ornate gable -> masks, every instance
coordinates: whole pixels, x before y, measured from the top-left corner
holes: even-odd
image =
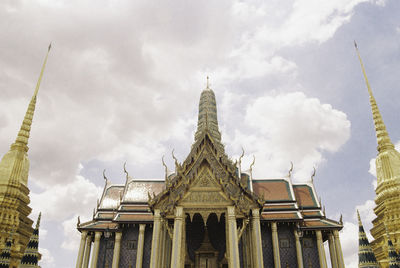
[[[153,198],[149,197],[149,204],[152,209],[159,208],[164,216],[172,216],[175,205],[183,206],[190,215],[203,211],[212,211],[218,214],[224,213],[227,206],[233,205],[236,207],[238,215],[245,216],[249,214],[251,208],[262,206],[263,200],[261,200],[240,183],[235,165],[225,154],[222,150],[223,146],[217,146],[218,141],[214,141],[206,128],[201,137],[193,145],[191,151],[183,164],[176,163],[176,169],[177,173],[174,179],[166,182],[167,186],[166,190]]]

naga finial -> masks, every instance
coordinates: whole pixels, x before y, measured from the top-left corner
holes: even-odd
[[[250,171],[252,174],[252,170],[255,163],[255,158],[256,160],[255,155],[253,155],[253,160],[251,164],[250,165]]]
[[[149,201],[147,202],[152,202],[152,198],[149,191],[148,193],[147,191]]]
[[[130,177],[129,178],[129,174],[126,168],[126,161],[123,166],[124,172],[126,175],[126,184],[127,184]]]
[[[314,181],[314,178],[316,174],[316,169],[317,168],[313,167],[313,172],[311,176],[311,183],[315,182]]]
[[[177,159],[174,154],[174,148],[172,151],[172,156],[175,162],[176,170],[177,168],[178,166],[179,168],[179,163]]]
[[[77,227],[80,227],[80,216],[78,216],[77,219]],[[38,223],[40,219],[41,218],[39,218]]]
[[[103,172],[103,177],[106,183],[108,182],[108,179],[105,174],[106,169],[104,169]]]
[[[294,166],[292,161],[290,161],[291,165],[291,166],[288,173],[288,177],[291,178]]]
[[[168,168],[164,160],[164,156],[165,157],[163,154],[162,159],[162,163],[165,169],[165,179],[167,182],[168,174]]]
[[[343,224],[343,218],[342,213],[340,216],[339,223],[342,224]]]

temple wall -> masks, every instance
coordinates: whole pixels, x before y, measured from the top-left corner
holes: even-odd
[[[97,268],[100,268],[111,267],[112,263],[113,252],[114,248],[114,244],[115,236],[111,235],[107,240],[103,235],[101,238],[100,242],[98,260],[97,264]]]
[[[136,261],[138,242],[138,238],[139,226],[136,224],[135,226],[131,226],[123,229],[122,237],[121,242],[121,247],[120,256],[119,267],[123,268],[134,267],[135,267]]]
[[[274,267],[273,253],[272,244],[272,239],[271,228],[269,224],[265,223],[261,223],[262,243],[263,256],[264,266],[265,268],[269,268]]]
[[[151,249],[152,239],[153,225],[146,225],[145,233],[144,238],[144,246],[143,259],[143,263],[142,268],[149,268],[150,266]]]
[[[304,267],[310,267],[310,265],[314,268],[319,268],[320,266],[319,261],[319,257],[318,253],[316,236],[315,232],[311,231],[307,232],[304,232],[304,234],[302,238],[301,237],[301,241],[303,252],[303,257]]]
[[[279,249],[280,255],[281,267],[297,267],[296,247],[295,242],[294,231],[294,227],[286,223],[282,224],[278,224],[278,229]]]

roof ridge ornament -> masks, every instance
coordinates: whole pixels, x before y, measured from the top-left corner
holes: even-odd
[[[313,173],[312,173],[310,182],[313,184],[314,182],[314,178],[316,174],[316,169],[314,165],[313,169]]]
[[[288,173],[288,178],[291,178],[294,166],[292,161],[290,161],[291,165],[291,166]]]

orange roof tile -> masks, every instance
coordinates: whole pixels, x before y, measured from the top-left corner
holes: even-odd
[[[291,213],[262,213],[261,218],[266,220],[279,219],[300,219],[297,213],[293,212]]]
[[[293,187],[294,191],[298,204],[300,208],[305,207],[318,207],[318,204],[315,197],[311,187],[308,185],[294,185]]]
[[[265,198],[267,202],[270,201],[289,201],[294,200],[294,199],[290,191],[290,186],[288,182],[286,180],[282,179],[275,179],[273,180],[254,180],[253,183],[253,189],[256,194],[261,197]]]

